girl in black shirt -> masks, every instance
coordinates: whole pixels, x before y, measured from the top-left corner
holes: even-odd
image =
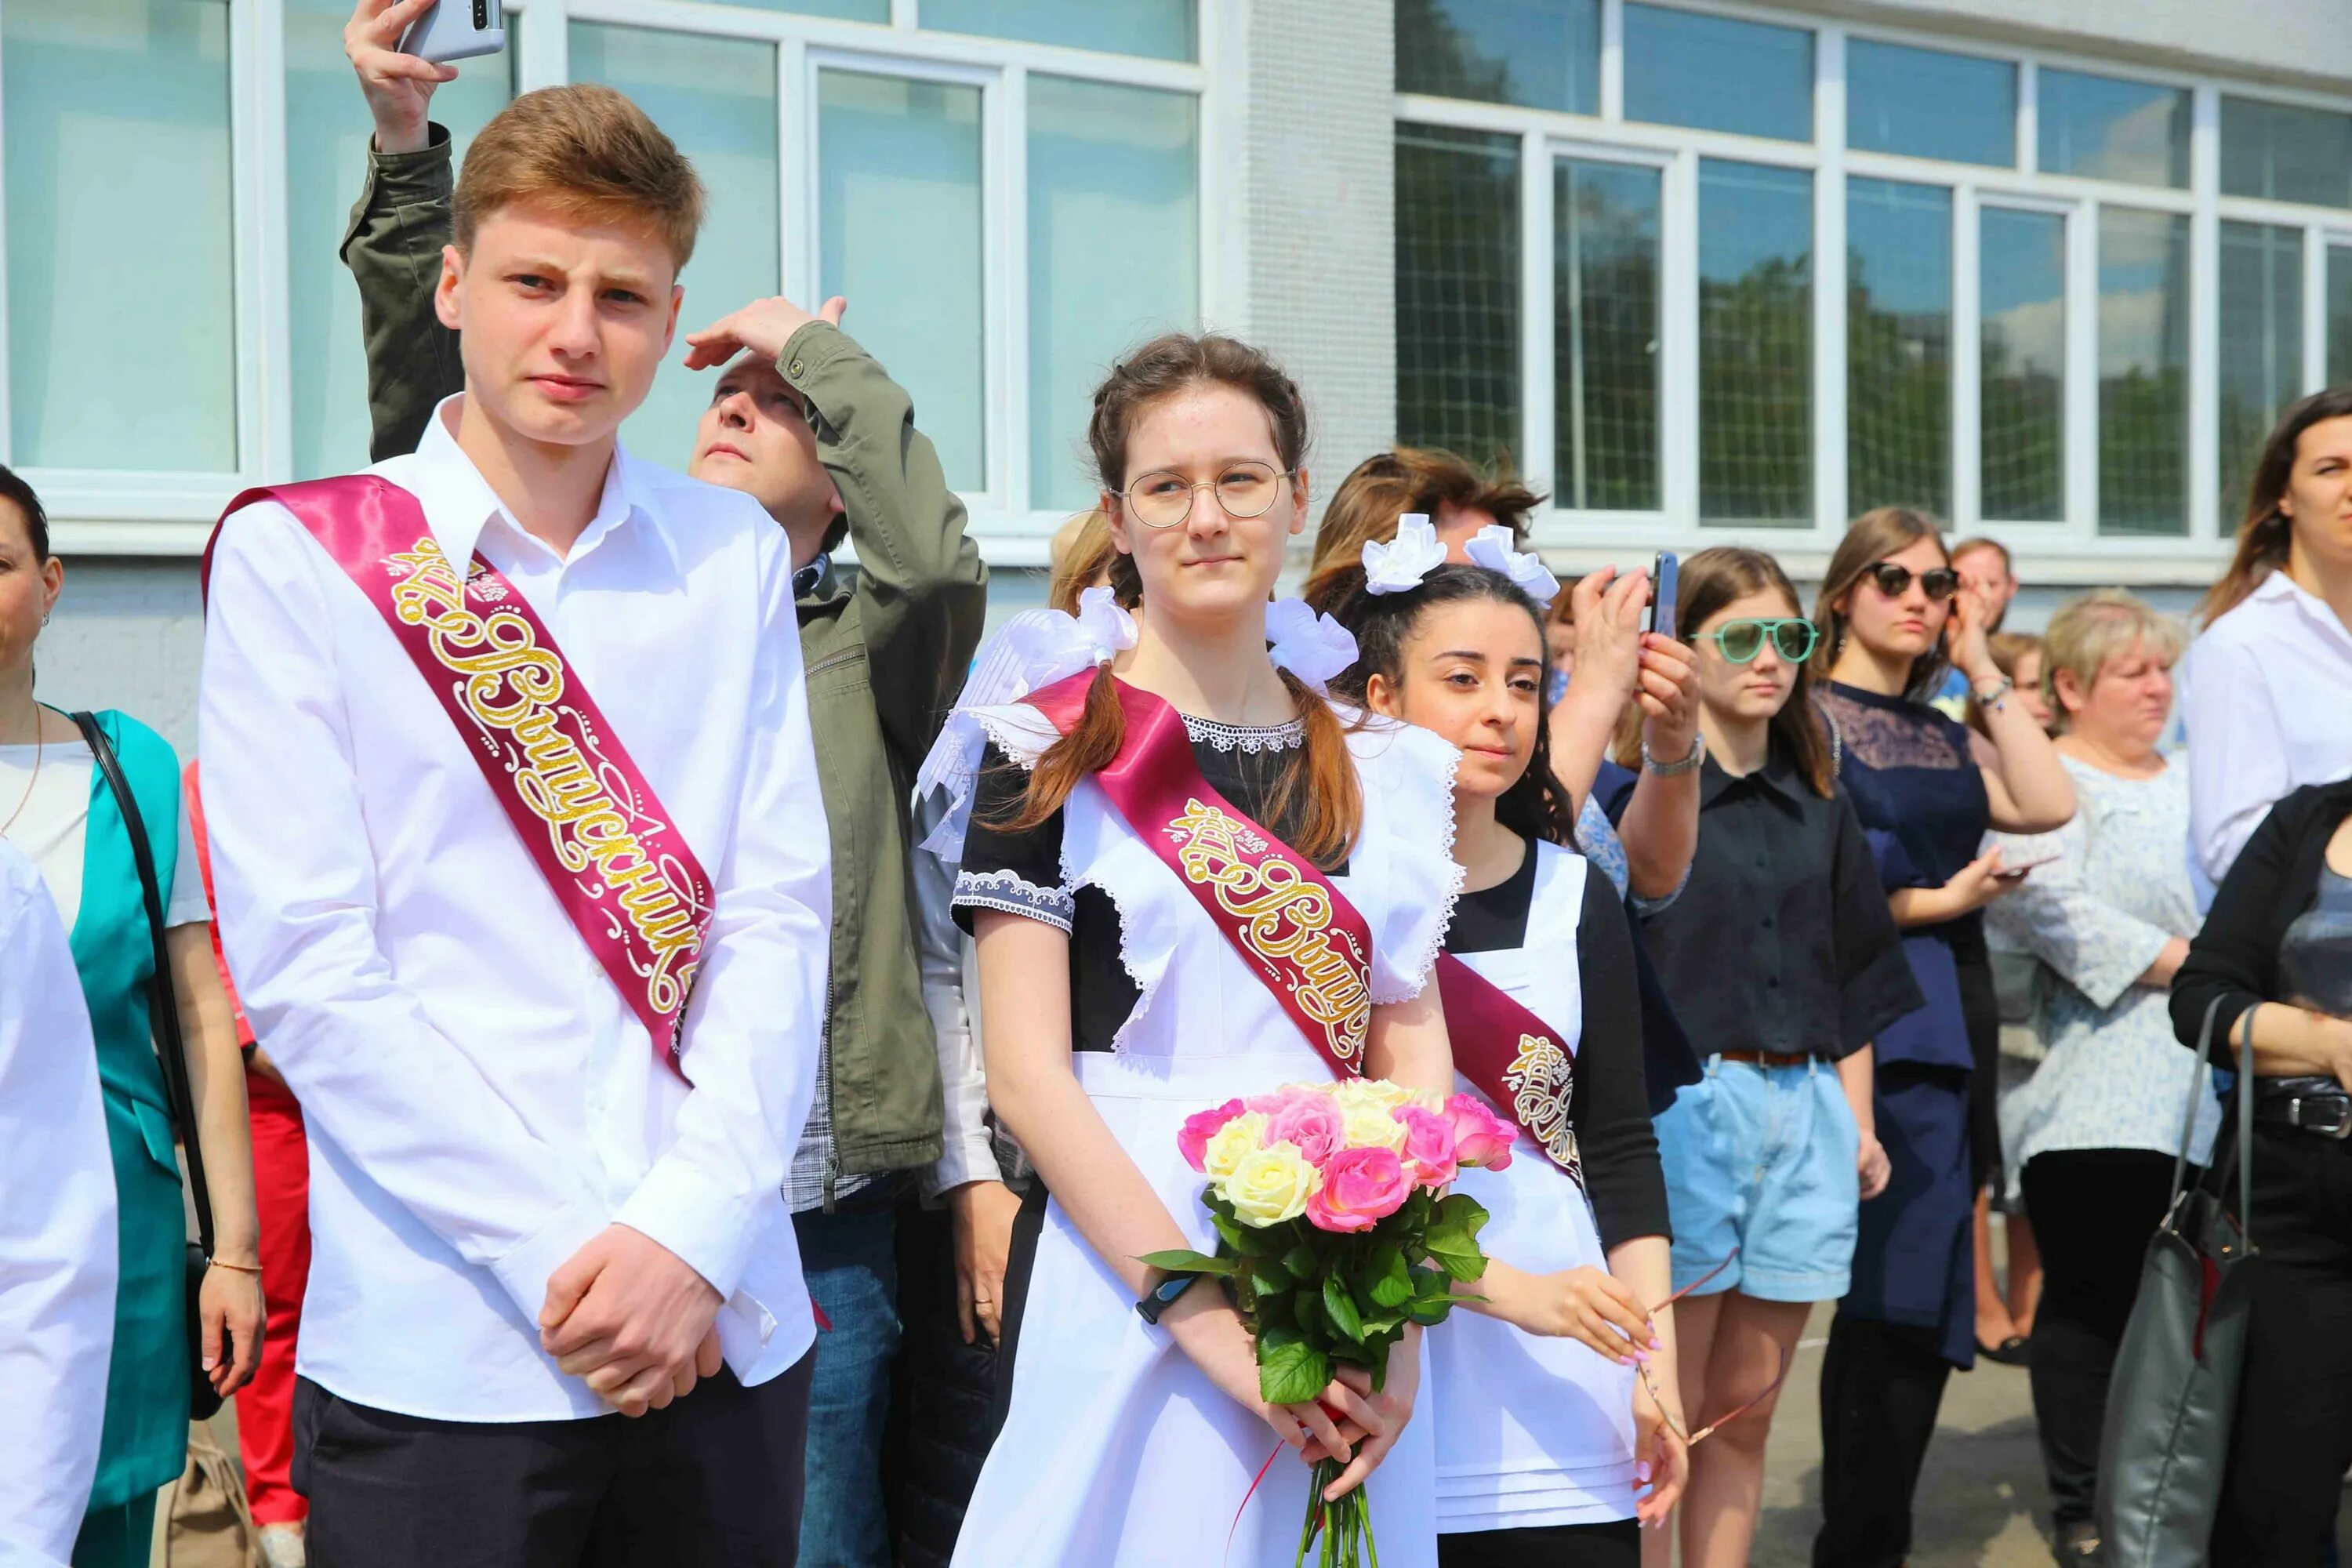
[[[1872,1036],[1921,1003],[1858,818],[1833,782],[1831,755],[1807,700],[1804,660],[1817,634],[1777,562],[1759,551],[1717,547],[1692,556],[1681,568],[1678,622],[1699,652],[1704,765],[1698,850],[1683,897],[1645,921],[1644,935],[1664,984],[1707,1068],[1703,1082],[1682,1092],[1657,1123],[1675,1230],[1674,1285],[1697,1288],[1681,1302],[1683,1403],[1700,1419],[1717,1418],[1775,1384],[1815,1302],[1844,1295],[1854,1251],[1859,1203],[1887,1184],[1889,1161],[1874,1135]],[[1682,1543],[1687,1563],[1745,1563],[1755,1528],[1773,1399],[1769,1397],[1695,1453]]]

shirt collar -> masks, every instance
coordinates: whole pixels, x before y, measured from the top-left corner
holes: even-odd
[[[2293,604],[2315,628],[2342,641],[2352,641],[2352,626],[2347,626],[2326,602],[2294,581],[2283,564],[2273,568],[2253,589],[2251,597],[2266,601],[2285,601]]]
[[[461,566],[474,556],[485,530],[497,519],[525,549],[548,549],[522,530],[457,442],[453,430],[462,393],[443,400],[435,409],[415,452],[409,487],[423,505],[430,529],[446,558]],[[675,545],[660,519],[646,472],[616,439],[594,518],[574,543],[566,561],[576,561],[614,531],[635,519],[645,536],[656,542],[660,558],[674,573],[679,565]]]
[[[1736,785],[1751,783],[1778,794],[1792,805],[1802,805],[1811,794],[1781,747],[1776,744],[1769,749],[1765,765],[1748,775],[1731,775],[1710,755],[1706,762],[1701,778],[1702,807],[1712,805]]]

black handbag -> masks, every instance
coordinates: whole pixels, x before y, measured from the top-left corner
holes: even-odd
[[[150,1007],[157,1053],[184,1161],[199,1238],[186,1245],[185,1318],[189,1349],[191,1418],[198,1422],[210,1418],[224,1403],[202,1365],[201,1286],[209,1268],[215,1244],[215,1227],[194,1113],[184,1039],[172,979],[165,937],[164,906],[142,817],[112,746],[92,713],[81,710],[71,715],[91,751],[95,763],[115,800],[126,826],[140,879],[153,952]],[[220,1357],[228,1360],[231,1349],[225,1330]]]
[[[2100,1449],[2095,1509],[2106,1561],[2122,1568],[2196,1568],[2207,1562],[2231,1445],[2258,1255],[2250,1229],[2253,1088],[2246,1043],[2242,1030],[2234,1154],[2239,1203],[2233,1218],[2218,1194],[2229,1185],[2225,1175],[2211,1190],[2183,1190],[2189,1139],[2200,1097],[2207,1090],[2217,999],[2205,1015],[2167,1215],[2146,1252],[2139,1289],[2114,1365]]]

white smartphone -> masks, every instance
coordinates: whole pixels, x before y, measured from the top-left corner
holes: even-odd
[[[500,52],[506,44],[500,0],[441,0],[411,24],[400,41],[399,51],[440,63]]]

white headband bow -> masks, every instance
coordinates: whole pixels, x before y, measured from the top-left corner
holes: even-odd
[[[1465,547],[1465,553],[1473,563],[1503,574],[1540,605],[1548,606],[1561,586],[1536,553],[1515,551],[1512,532],[1500,525],[1491,524],[1480,529]]]
[[[1318,616],[1303,600],[1294,597],[1277,601],[1267,607],[1265,626],[1272,661],[1318,692],[1326,691],[1329,681],[1355,663],[1360,651],[1355,637],[1329,615]]]
[[[1378,595],[1411,591],[1419,587],[1429,572],[1444,563],[1446,555],[1426,514],[1408,513],[1401,515],[1393,542],[1366,542],[1361,552],[1368,594]]]

